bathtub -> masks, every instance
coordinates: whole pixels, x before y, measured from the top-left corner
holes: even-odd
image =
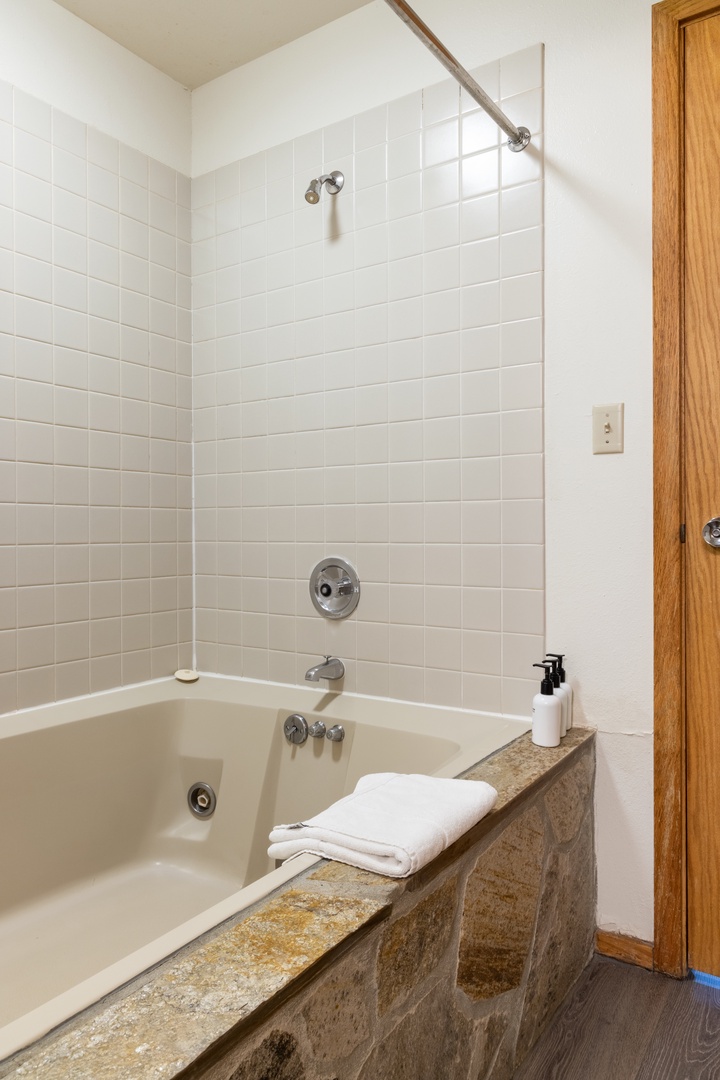
[[[307,818],[351,790],[361,775],[374,771],[420,772],[454,777],[529,728],[523,720],[238,679],[204,676],[195,685],[163,680],[0,717],[0,865],[3,877],[0,892],[0,1060],[8,1056],[226,919],[257,902],[316,860],[306,855],[278,867],[267,858],[267,836],[273,824]],[[346,729],[344,742],[311,739],[299,746],[286,742],[283,721],[295,713]],[[205,801],[205,783],[218,798],[213,815],[203,819],[192,813],[187,796],[192,788]]]

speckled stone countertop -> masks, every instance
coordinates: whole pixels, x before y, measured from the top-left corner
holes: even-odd
[[[27,1077],[57,1080],[159,1080],[182,1075],[198,1057],[221,1040],[254,1028],[279,1001],[290,995],[390,913],[393,901],[407,889],[417,888],[502,821],[520,798],[546,779],[593,736],[594,732],[574,727],[558,748],[534,747],[527,733],[464,773],[466,780],[485,780],[497,788],[499,795],[495,809],[434,861],[409,879],[393,880],[337,863],[321,862],[298,876],[266,899],[182,949],[179,953],[0,1065],[0,1077]]]

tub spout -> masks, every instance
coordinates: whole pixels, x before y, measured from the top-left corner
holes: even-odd
[[[312,667],[306,672],[305,679],[308,681],[318,681],[322,678],[332,680],[341,679],[345,673],[345,667],[342,661],[337,657],[325,656],[325,662]]]

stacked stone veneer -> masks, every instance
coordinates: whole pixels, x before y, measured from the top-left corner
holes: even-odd
[[[182,1074],[212,1080],[508,1080],[538,1038],[592,954],[595,925],[595,873],[592,800],[594,749],[590,742],[500,821],[496,827],[458,855],[457,847],[410,880],[388,919],[368,931],[297,993],[269,1013],[256,1029],[227,1039]],[[319,890],[337,882],[337,867],[330,863],[309,876]],[[358,889],[366,890],[371,881],[387,886],[386,879],[358,873]]]

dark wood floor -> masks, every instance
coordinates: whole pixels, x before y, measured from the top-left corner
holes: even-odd
[[[556,1015],[555,1019],[516,1074],[514,1080],[720,1080],[720,991],[702,986],[692,981],[679,981],[596,956]]]

